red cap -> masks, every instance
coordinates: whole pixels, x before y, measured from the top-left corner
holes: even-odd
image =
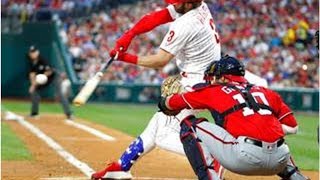
[[[234,82],[245,83],[248,81],[244,78],[244,76],[229,75],[224,75],[222,76],[229,80]]]

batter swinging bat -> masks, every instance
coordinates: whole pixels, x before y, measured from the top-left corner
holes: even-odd
[[[117,57],[117,55],[114,57],[110,58],[110,60],[101,67],[100,71],[95,74],[92,78],[90,78],[82,88],[75,98],[74,97],[73,104],[76,106],[80,106],[85,104],[93,92],[96,88],[102,77],[104,72],[107,70],[110,65]]]

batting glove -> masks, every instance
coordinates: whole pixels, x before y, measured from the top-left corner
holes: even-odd
[[[116,45],[114,49],[114,50],[126,52],[131,43],[131,42],[135,36],[134,32],[128,31],[126,32],[116,41]]]
[[[138,58],[138,56],[131,54],[121,51],[117,51],[114,49],[109,52],[110,57],[115,57],[118,53],[117,60],[118,60],[133,64],[137,64]]]

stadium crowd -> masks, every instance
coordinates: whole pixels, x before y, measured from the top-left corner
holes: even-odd
[[[287,0],[206,0],[209,6],[220,34],[223,52],[237,57],[245,63],[250,71],[268,80],[271,87],[306,87],[319,88],[319,70],[318,51],[313,41],[313,35],[319,27],[319,11],[318,0],[297,0],[293,1]],[[102,62],[106,61],[109,57],[108,52],[113,46],[116,40],[122,33],[133,25],[143,15],[158,8],[166,6],[162,0],[144,0],[128,5],[115,6],[106,11],[95,12],[86,17],[78,18],[64,17],[62,26],[61,37],[67,45],[72,56],[73,64],[79,79],[87,79],[95,73]],[[138,67],[120,62],[115,62],[104,76],[105,81],[117,83],[137,83],[158,84],[169,74],[178,72],[173,61],[162,70],[156,70]],[[152,53],[157,50],[167,30],[168,25],[164,25],[149,33],[135,38],[128,51],[136,54],[145,54]],[[63,4],[69,2],[86,3],[84,2],[109,3],[103,0],[90,1],[86,0],[81,1],[65,0],[16,0],[12,2],[21,1],[31,3],[35,9],[38,1],[45,2],[52,8],[77,7]],[[7,9],[14,9],[9,1],[2,1],[2,5],[9,4]]]
[[[294,1],[286,0],[255,0],[227,1],[221,0],[216,3],[210,3],[210,8],[219,27],[222,40],[222,46],[225,52],[231,53],[246,63],[249,70],[262,77],[266,78],[271,86],[282,87],[293,87],[291,86],[319,88],[319,67],[318,50],[315,46],[313,39],[316,30],[319,29],[319,8],[318,1],[312,0],[298,0]]]
[[[69,46],[69,50],[73,57],[73,63],[76,71],[80,79],[86,79],[90,77],[99,69],[101,62],[106,61],[109,57],[108,51],[113,47],[116,40],[126,30],[143,15],[159,7],[157,3],[144,2],[140,1],[133,6],[131,5],[124,5],[114,9],[112,9],[110,13],[103,12],[95,13],[89,18],[83,18],[76,22],[71,20],[65,21],[65,33],[62,33],[62,37]],[[160,70],[149,69],[127,64],[122,62],[114,62],[103,78],[107,81],[121,84],[136,83],[160,84],[174,66],[173,63],[166,67],[164,71]],[[166,32],[167,26],[163,26],[156,29],[156,30],[144,35],[135,38],[130,47],[129,52],[145,54],[152,53],[157,50],[162,38]]]

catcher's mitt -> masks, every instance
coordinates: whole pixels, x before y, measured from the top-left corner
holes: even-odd
[[[180,82],[180,75],[173,75],[175,76],[170,76],[166,78],[163,82],[161,86],[161,95],[162,97],[166,97],[173,94],[180,93],[182,92],[184,88],[183,88],[181,83]]]

